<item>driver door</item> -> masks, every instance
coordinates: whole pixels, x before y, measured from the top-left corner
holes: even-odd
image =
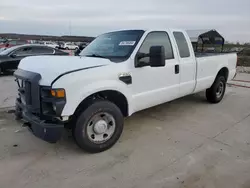
[[[149,67],[149,57],[145,57],[140,59],[135,58],[135,62],[137,61],[141,61],[145,64],[148,64],[148,66],[138,67],[135,66],[132,72],[132,88],[134,107],[134,111],[137,111],[166,102],[178,97],[179,95],[179,87],[180,77],[178,71],[176,71],[176,66],[179,66],[179,62],[177,58],[176,52],[172,48],[173,41],[169,38],[169,34],[164,31],[160,31],[156,32],[152,32],[147,35],[144,41],[139,49],[137,53],[149,54],[150,47],[155,46],[164,46],[165,50],[165,66],[161,67]]]

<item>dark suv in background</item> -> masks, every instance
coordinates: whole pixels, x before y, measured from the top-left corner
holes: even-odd
[[[3,73],[4,73],[8,70],[18,69],[17,68],[19,64],[19,63],[23,58],[31,56],[50,55],[62,55],[66,56],[69,55],[69,54],[60,50],[50,47],[42,45],[28,44],[24,45],[20,45],[12,47],[0,52],[0,74]]]

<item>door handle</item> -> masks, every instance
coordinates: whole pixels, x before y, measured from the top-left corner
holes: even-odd
[[[179,65],[175,65],[175,74],[179,74],[180,69],[179,71]]]

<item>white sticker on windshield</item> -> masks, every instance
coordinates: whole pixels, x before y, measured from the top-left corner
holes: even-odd
[[[135,45],[135,42],[137,41],[121,41],[119,44],[119,46],[131,46]]]

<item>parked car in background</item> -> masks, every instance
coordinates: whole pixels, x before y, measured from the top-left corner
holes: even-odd
[[[64,49],[64,44],[66,43],[62,42],[57,42],[58,46],[59,46],[58,49]]]
[[[75,50],[74,55],[77,56],[81,53],[81,52],[86,46],[86,44],[84,43],[80,43],[79,48]]]
[[[30,43],[26,40],[9,40],[5,42],[1,44],[0,43],[0,48],[8,48],[19,45],[29,44]]]
[[[4,43],[8,40],[7,39],[3,38],[0,38],[0,44]]]
[[[12,47],[2,51],[0,51],[0,74],[5,72],[6,70],[17,69],[19,62],[24,58],[30,56],[49,55],[69,55],[69,54],[60,50],[56,49],[46,46],[42,45],[38,45],[28,44],[29,45],[24,45]]]
[[[59,48],[59,45],[53,42],[47,41],[48,42],[44,42],[44,46],[45,45],[49,47],[55,48]]]
[[[67,41],[64,45],[64,49],[69,50],[77,50],[79,48],[76,44],[68,42]]]

